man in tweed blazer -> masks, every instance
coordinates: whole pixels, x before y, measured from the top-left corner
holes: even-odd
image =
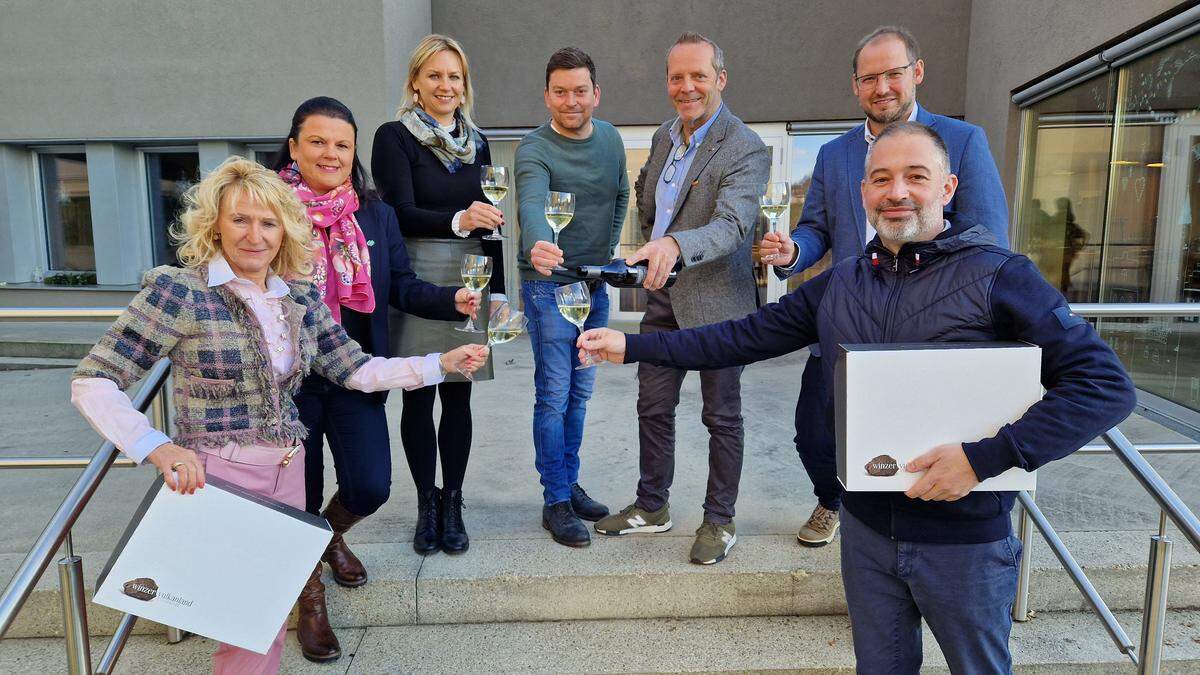
[[[744,316],[757,310],[758,298],[750,254],[760,196],[771,171],[768,151],[761,139],[723,105],[720,97],[727,78],[721,49],[707,37],[687,32],[673,46],[667,56],[667,90],[679,117],[662,125],[653,136],[650,155],[635,184],[639,221],[648,243],[632,255],[627,262],[648,261],[648,305],[641,327],[643,333],[692,327]],[[641,476],[634,505],[597,523],[596,531],[609,535],[667,531],[671,526],[667,500],[674,473],[675,411],[686,370],[641,364],[638,371],[639,387],[638,403]],[[709,431],[709,475],[703,522],[691,551],[691,562],[708,565],[722,560],[736,541],[733,517],[742,463],[744,433],[740,405],[740,368],[700,371],[703,404],[702,420]],[[675,264],[682,264],[676,285],[662,288]]]

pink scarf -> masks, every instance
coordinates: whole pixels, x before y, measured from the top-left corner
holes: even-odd
[[[370,256],[366,241],[354,215],[361,204],[350,180],[323,195],[316,194],[303,180],[295,162],[278,172],[282,179],[289,184],[306,208],[308,217],[313,226],[312,234],[314,247],[312,280],[318,288],[335,321],[341,322],[341,306],[364,313],[371,313],[375,308],[375,299],[370,277]]]

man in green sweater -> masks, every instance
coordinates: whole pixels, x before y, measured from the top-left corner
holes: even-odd
[[[563,48],[554,53],[547,64],[544,98],[552,119],[524,137],[516,152],[516,185],[519,202],[522,293],[535,364],[535,405],[533,415],[533,441],[544,494],[543,525],[557,543],[577,547],[590,545],[590,535],[580,518],[595,521],[609,514],[607,507],[591,499],[579,485],[579,455],[587,403],[593,390],[595,368],[575,369],[578,362],[574,344],[579,330],[558,313],[555,289],[579,280],[561,271],[581,265],[602,265],[610,261],[619,240],[630,192],[621,136],[611,124],[591,117],[601,98],[592,58],[576,48]],[[574,215],[555,243],[545,215],[547,194],[552,191],[574,194]],[[603,281],[590,284],[591,305],[585,328],[606,327],[610,302]]]

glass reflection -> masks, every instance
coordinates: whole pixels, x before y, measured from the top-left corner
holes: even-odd
[[[44,154],[39,157],[44,215],[49,256],[49,269],[56,271],[92,271],[96,269],[86,157],[84,153],[65,153],[61,154]]]
[[[169,229],[175,222],[183,206],[182,199],[185,191],[200,179],[198,152],[146,152],[145,157],[151,225],[155,265],[179,265],[176,253],[177,245],[169,235]]]

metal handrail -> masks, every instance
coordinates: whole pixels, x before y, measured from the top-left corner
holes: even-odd
[[[1027,491],[1019,491],[1017,497],[1022,507],[1042,534],[1044,539],[1088,602],[1104,624],[1111,638],[1117,645],[1121,652],[1125,654],[1136,664],[1136,648],[1100,595]],[[1027,557],[1032,551],[1025,550],[1023,555]]]
[[[105,441],[95,453],[48,523],[0,596],[0,637],[6,633],[78,517],[96,490],[117,456],[118,450],[111,441]],[[132,399],[133,407],[144,413],[159,393],[170,372],[170,360],[163,359],[151,368],[145,383]]]
[[[0,319],[18,320],[25,319],[45,320],[62,319],[72,320],[77,319],[115,319],[124,311],[125,307],[6,307],[0,309]]]
[[[1158,673],[1161,665],[1172,543],[1165,532],[1168,519],[1175,524],[1196,550],[1200,552],[1200,521],[1142,455],[1140,451],[1171,453],[1200,453],[1200,443],[1169,443],[1134,446],[1118,428],[1114,427],[1101,435],[1105,445],[1088,445],[1080,450],[1090,454],[1113,453],[1122,461],[1144,489],[1161,506],[1158,533],[1152,536],[1144,602],[1140,647],[1135,655],[1133,643],[1039,508],[1030,494],[1023,491],[1016,496],[1021,506],[1019,533],[1025,551],[1019,566],[1017,595],[1013,605],[1013,619],[1023,621],[1028,619],[1028,599],[1031,562],[1032,527],[1036,527],[1107,630],[1115,645],[1137,665],[1140,673]]]
[[[1142,486],[1158,503],[1163,512],[1187,538],[1195,549],[1200,553],[1200,520],[1183,502],[1174,491],[1149,463],[1141,456],[1128,439],[1120,430],[1115,427],[1102,436]]]
[[[0,458],[0,470],[11,469],[49,469],[72,468],[83,468],[92,462],[92,458],[86,457],[20,457],[16,458]],[[110,466],[114,468],[131,468],[139,466],[135,461],[127,457],[116,457]]]
[[[1070,305],[1071,311],[1079,316],[1100,318],[1115,317],[1183,317],[1200,316],[1200,303],[1074,303]]]

